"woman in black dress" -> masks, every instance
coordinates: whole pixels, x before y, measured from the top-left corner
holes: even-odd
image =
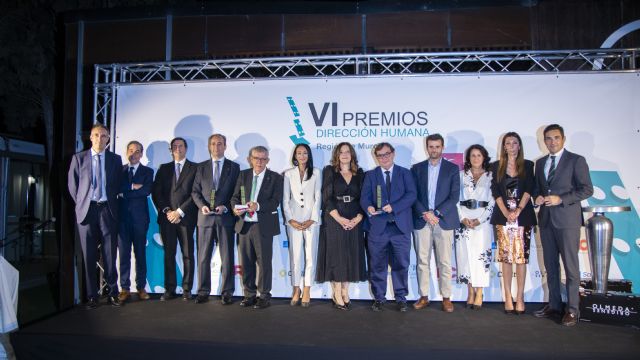
[[[535,184],[534,179],[534,165],[532,161],[524,160],[521,137],[516,132],[509,132],[504,135],[500,152],[500,159],[494,164],[492,171],[492,192],[498,209],[494,209],[490,223],[496,226],[496,233],[497,252],[496,261],[502,263],[503,287],[505,302],[505,314],[521,314],[525,312],[524,293],[526,274],[526,266],[529,260],[531,233],[537,222],[531,199]],[[516,268],[517,289],[515,311],[511,289],[514,263]]]
[[[360,193],[364,176],[362,169],[358,167],[355,150],[351,144],[344,142],[334,148],[330,164],[323,169],[322,180],[322,198],[323,218],[319,243],[316,276],[317,282],[331,281],[334,305],[338,309],[344,310],[348,309],[350,304],[349,291],[349,282],[366,281],[364,234],[362,228],[362,222],[364,214],[359,204]]]

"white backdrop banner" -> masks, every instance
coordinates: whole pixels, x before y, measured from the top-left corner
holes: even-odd
[[[127,142],[137,140],[145,146],[142,162],[156,170],[160,164],[171,161],[168,142],[175,136],[186,138],[188,145],[187,158],[200,163],[208,158],[207,137],[215,132],[227,135],[227,157],[247,168],[248,150],[255,145],[264,145],[271,150],[269,168],[280,173],[291,166],[290,159],[294,144],[304,142],[310,145],[316,166],[321,167],[328,164],[333,145],[347,140],[355,146],[361,168],[368,170],[376,166],[371,150],[375,142],[388,141],[396,147],[396,163],[407,167],[426,158],[424,140],[428,134],[439,133],[445,137],[445,156],[460,164],[465,149],[472,144],[483,144],[495,160],[501,135],[508,131],[516,131],[522,136],[525,157],[534,160],[547,153],[542,138],[542,129],[552,122],[564,126],[567,138],[566,148],[587,158],[596,190],[594,196],[583,203],[632,206],[632,212],[611,215],[615,227],[613,256],[610,278],[625,278],[634,281],[634,289],[640,280],[640,268],[633,263],[640,261],[640,220],[636,211],[640,197],[640,179],[636,156],[640,124],[640,78],[638,73],[451,75],[396,77],[247,80],[168,84],[127,85],[118,87],[115,151],[123,156]],[[156,212],[149,199],[152,221],[148,235],[147,254],[149,291],[163,292],[162,243],[155,220]],[[274,237],[273,277],[273,295],[277,297],[291,296],[287,237],[283,226],[280,237]],[[525,290],[525,301],[544,301],[547,295],[540,243],[536,236],[532,243]],[[502,301],[500,284],[502,275],[499,264],[493,262],[491,287],[485,291],[485,301]],[[414,255],[412,250],[408,299],[418,298]],[[217,252],[211,265],[213,294],[218,294],[220,260]],[[586,240],[582,240],[580,254],[582,277],[590,277]],[[367,299],[371,297],[368,283],[352,284],[354,298]],[[316,284],[312,289],[312,297],[329,297],[329,284]],[[455,285],[453,300],[466,300],[466,285]],[[430,298],[439,299],[433,262]],[[240,276],[236,275],[236,295],[241,295]],[[179,255],[177,272],[182,273]],[[388,299],[393,296],[389,285]]]

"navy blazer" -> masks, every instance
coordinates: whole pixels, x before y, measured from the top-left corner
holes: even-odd
[[[262,236],[274,236],[280,234],[280,226],[278,212],[278,208],[282,199],[283,193],[283,177],[279,174],[268,169],[264,169],[265,173],[256,201],[260,207],[257,212],[259,225]],[[252,186],[253,174],[253,169],[249,168],[240,172],[238,179],[235,185],[234,192],[230,202],[232,207],[241,203],[241,186],[245,187],[246,200],[248,203]],[[240,233],[244,224],[244,215],[237,218],[235,229],[236,233]]]
[[[213,211],[217,206],[224,205],[228,211],[220,215],[223,225],[228,226],[233,226],[234,222],[233,209],[230,203],[240,170],[238,164],[225,158],[221,168],[218,189],[215,194],[215,204],[210,204],[210,197],[213,186],[213,160],[209,159],[199,164],[197,169],[192,191],[192,198],[198,209],[198,215],[197,226],[214,226],[215,217],[219,215],[203,215],[201,209],[203,206],[207,206]]]
[[[151,192],[153,181],[153,170],[146,166],[139,164],[131,182],[129,179],[128,172],[129,164],[123,166],[122,171],[122,185],[121,189],[122,197],[120,200],[120,208],[121,222],[127,222],[137,224],[148,224],[150,221],[148,203],[147,199]],[[141,188],[137,190],[132,190],[132,183],[142,184]]]
[[[361,193],[360,204],[366,214],[369,206],[377,207],[377,186],[380,185],[382,196],[382,206],[390,204],[393,211],[391,215],[395,221],[400,231],[406,234],[411,232],[413,228],[411,210],[412,206],[416,199],[416,187],[412,176],[409,170],[398,165],[394,164],[391,182],[391,194],[387,194],[385,180],[380,166],[365,173],[365,176]],[[379,214],[381,215],[369,216],[365,219],[364,229],[374,234],[380,234],[384,231],[389,219],[390,214]]]
[[[76,223],[83,223],[86,219],[89,209],[91,200],[92,172],[92,168],[91,149],[73,154],[68,175],[68,190],[75,204]],[[120,193],[122,160],[120,156],[107,150],[105,150],[105,163],[104,165],[106,182],[105,186],[107,198],[107,202],[112,216],[116,222],[118,219],[118,210],[117,195]]]
[[[457,204],[460,196],[460,178],[458,166],[442,158],[437,183],[435,201],[434,200],[435,209],[429,209],[428,204],[428,177],[429,159],[413,165],[411,169],[417,188],[417,199],[413,207],[414,229],[421,229],[426,225],[426,221],[421,217],[424,212],[437,210],[441,215],[439,225],[444,230],[452,230],[461,226],[457,208]]]
[[[552,226],[557,229],[582,227],[583,223],[583,214],[581,205],[581,201],[586,199],[593,195],[594,190],[590,176],[589,168],[584,157],[574,153],[572,153],[565,149],[556,167],[555,175],[549,187],[544,172],[544,167],[549,155],[543,157],[537,160],[535,168],[536,191],[538,195],[544,196],[548,194],[557,195],[563,200],[560,205],[548,207],[543,204],[540,208],[538,215],[540,227],[548,227]]]

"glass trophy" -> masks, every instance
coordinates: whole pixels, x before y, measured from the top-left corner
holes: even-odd
[[[381,185],[377,185],[376,188],[376,211],[371,214],[372,215],[378,215],[383,213],[384,212],[382,209],[382,190]]]

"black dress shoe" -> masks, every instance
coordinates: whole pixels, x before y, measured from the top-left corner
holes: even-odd
[[[176,296],[175,292],[166,292],[160,297],[160,301],[166,301],[174,299],[177,295]]]
[[[252,307],[255,309],[262,309],[266,308],[270,306],[270,299],[260,298],[256,301],[258,302]]]
[[[89,298],[87,302],[85,304],[85,308],[89,310],[94,309],[98,307],[98,302],[96,298]]]
[[[551,306],[547,304],[542,308],[534,312],[533,313],[534,316],[540,318],[546,318],[558,315],[560,315],[559,311],[552,308],[551,307]]]
[[[231,295],[227,294],[223,294],[221,298],[221,301],[222,305],[229,305],[233,303],[233,300]]]
[[[240,302],[240,306],[245,307],[251,307],[256,304],[257,299],[256,299],[255,295],[254,297],[245,298]]]
[[[120,307],[123,305],[120,301],[117,295],[115,296],[109,296],[107,299],[107,303],[112,306],[116,307]]]
[[[182,295],[182,300],[184,301],[188,301],[192,299],[192,295],[190,291],[184,291]]]
[[[562,319],[562,325],[564,326],[571,327],[576,325],[578,320],[578,316],[575,314],[571,312],[567,312]]]
[[[383,303],[380,301],[375,300],[371,307],[371,309],[375,312],[379,312],[383,311]]]
[[[195,300],[195,303],[198,304],[204,303],[208,302],[210,296],[202,294],[198,294]]]
[[[406,302],[402,301],[398,301],[397,304],[398,311],[403,312],[407,312],[407,306]]]

